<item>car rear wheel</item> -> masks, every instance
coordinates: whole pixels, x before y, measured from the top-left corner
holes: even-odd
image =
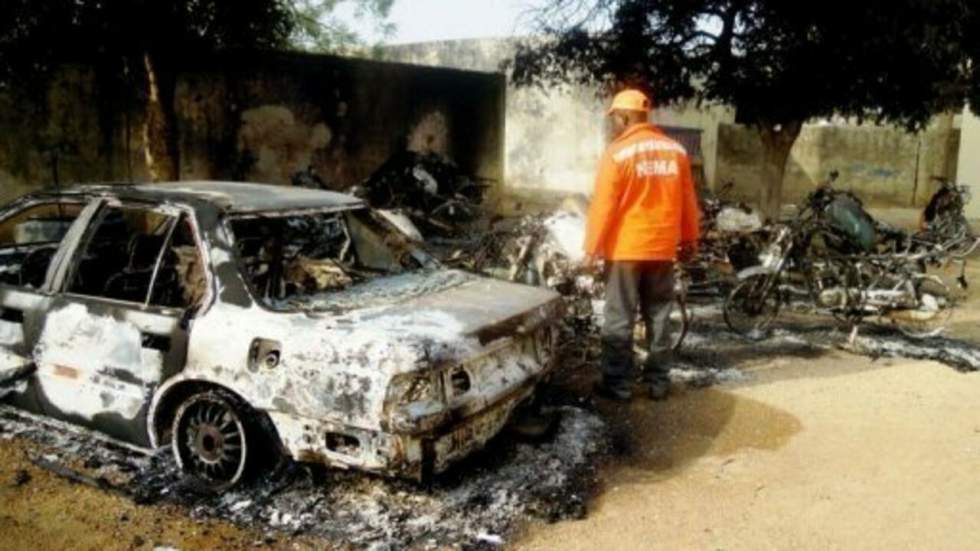
[[[172,445],[178,464],[184,472],[204,485],[216,491],[227,489],[241,482],[249,472],[252,461],[249,446],[255,443],[255,431],[249,420],[247,406],[242,405],[232,396],[222,391],[209,391],[192,395],[178,409],[174,420],[172,434]]]

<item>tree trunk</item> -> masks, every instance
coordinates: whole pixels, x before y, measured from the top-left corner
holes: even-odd
[[[146,117],[143,131],[145,160],[150,179],[155,182],[166,181],[175,181],[179,179],[180,168],[174,100],[176,84],[175,75],[164,66],[156,56],[146,51],[144,61],[147,83]]]
[[[778,220],[782,202],[782,194],[786,165],[792,148],[802,129],[802,122],[796,121],[779,125],[761,124],[756,126],[763,145],[763,179],[761,183],[762,191],[760,205],[763,215],[768,219],[773,221]]]

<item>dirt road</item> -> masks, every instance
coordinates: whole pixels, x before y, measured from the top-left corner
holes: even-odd
[[[781,359],[755,367],[751,383],[688,392],[665,403],[633,402],[624,418],[628,454],[605,469],[604,490],[585,520],[531,528],[516,547],[529,550],[744,549],[977,549],[980,514],[980,373],[962,374],[932,362],[872,361],[839,352],[807,361]]]

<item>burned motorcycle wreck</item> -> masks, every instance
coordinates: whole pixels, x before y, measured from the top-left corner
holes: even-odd
[[[485,264],[483,268],[488,275],[526,284],[546,287],[555,290],[563,296],[566,306],[565,326],[568,341],[581,346],[582,337],[595,336],[602,323],[604,303],[604,284],[601,272],[582,270],[584,255],[583,246],[586,230],[585,204],[581,199],[572,197],[565,201],[562,207],[554,211],[524,217],[504,235],[495,234],[496,260]],[[666,346],[674,350],[680,349],[689,331],[692,319],[687,302],[689,279],[683,267],[678,264],[675,274],[674,300],[667,328]],[[645,327],[637,326],[637,342],[644,342],[647,336]]]
[[[910,235],[875,221],[853,194],[824,185],[809,195],[796,218],[773,229],[772,236],[759,258],[760,264],[739,272],[740,282],[725,302],[724,317],[728,326],[737,333],[758,338],[763,335],[783,308],[791,304],[829,314],[851,329],[853,338],[859,325],[870,318],[893,327],[910,337],[921,338],[936,336],[944,330],[959,296],[943,279],[929,271],[930,267],[942,266],[951,261],[964,263],[974,246],[962,250],[960,240],[944,241],[929,238],[921,233]],[[961,286],[966,283],[961,274]]]
[[[452,161],[433,153],[424,154],[405,150],[394,155],[384,163],[365,181],[349,190],[352,194],[361,198],[376,209],[395,211],[408,217],[425,237],[455,237],[482,214],[481,207],[486,186],[475,178],[464,173]]]
[[[701,223],[701,237],[696,256],[684,265],[684,269],[689,281],[688,291],[691,295],[715,297],[726,296],[737,283],[736,273],[755,264],[762,246],[768,236],[760,215],[745,203],[732,199],[733,183],[729,182],[716,193],[703,189],[699,195],[702,214]]]
[[[939,188],[932,197],[923,212],[920,224],[920,231],[916,234],[918,239],[934,243],[944,243],[954,254],[961,255],[969,254],[975,242],[975,235],[965,215],[965,208],[972,198],[969,186],[957,185],[944,177],[933,177],[934,181],[938,182]]]

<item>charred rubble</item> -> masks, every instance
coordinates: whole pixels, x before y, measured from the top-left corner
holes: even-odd
[[[127,497],[141,504],[171,504],[185,509],[192,518],[220,519],[261,531],[271,540],[296,534],[320,537],[330,543],[370,549],[469,549],[492,548],[508,540],[514,530],[531,518],[549,521],[582,517],[595,483],[595,467],[609,446],[605,425],[596,415],[578,407],[556,406],[562,420],[549,442],[534,444],[501,439],[451,472],[426,485],[287,462],[261,480],[218,494],[202,490],[182,478],[169,449],[149,455],[109,442],[90,431],[0,405],[0,438],[24,438],[38,445],[29,455],[34,464],[70,481]]]
[[[475,178],[466,174],[456,165],[449,160],[435,153],[420,153],[404,150],[389,158],[366,181],[352,189],[352,193],[364,199],[374,208],[399,212],[406,214],[426,237],[457,237],[464,233],[467,225],[481,216],[481,207],[486,186]]]

